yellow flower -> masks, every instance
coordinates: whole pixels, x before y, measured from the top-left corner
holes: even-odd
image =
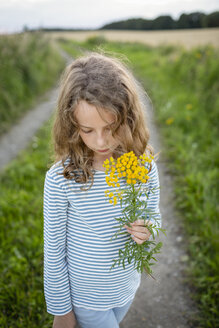
[[[186,109],[189,110],[191,110],[193,107],[193,105],[189,103],[189,104],[186,105]]]
[[[145,163],[148,162],[150,163],[154,157],[150,154],[151,155],[146,155],[146,153],[142,154],[139,158],[135,155],[133,151],[124,154],[115,160],[111,156],[109,160],[104,161],[105,173],[110,175],[106,177],[106,183],[111,187],[116,188],[120,188],[121,186],[119,179],[125,179],[126,183],[130,185],[135,185],[137,182],[146,183],[149,178],[147,175],[148,171],[145,167]],[[122,199],[123,191],[116,189],[115,193],[108,190],[105,191],[105,195],[109,198],[110,203],[117,205],[118,198]]]
[[[175,118],[171,117],[167,119],[166,122],[167,125],[171,125],[174,121],[174,119]]]

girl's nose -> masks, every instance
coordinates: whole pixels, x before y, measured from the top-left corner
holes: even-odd
[[[97,137],[97,146],[101,148],[105,146],[106,146],[106,136],[105,138],[104,134],[99,134]]]

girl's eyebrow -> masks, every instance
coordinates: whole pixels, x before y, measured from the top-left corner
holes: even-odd
[[[93,127],[88,127],[81,124],[79,124],[80,126],[86,128],[93,129]],[[109,126],[113,124],[115,122],[113,121],[114,122],[110,123],[103,127],[104,128]]]

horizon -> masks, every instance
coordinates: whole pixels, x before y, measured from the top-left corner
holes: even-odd
[[[111,0],[111,2],[104,0],[93,0],[91,9],[89,0],[81,0],[79,3],[74,0],[70,2],[67,0],[63,0],[61,7],[58,0],[9,0],[0,2],[0,32],[10,33],[22,31],[26,27],[29,29],[49,29],[54,28],[61,29],[96,30],[101,28],[105,25],[130,19],[144,19],[153,20],[160,16],[170,16],[177,21],[181,14],[190,14],[196,12],[200,12],[207,15],[211,13],[219,10],[218,1],[214,0],[207,1],[205,0],[200,1],[196,0],[185,0],[182,4],[177,0],[156,0],[152,3],[148,0]]]

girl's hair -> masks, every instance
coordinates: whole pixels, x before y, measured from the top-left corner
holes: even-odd
[[[146,106],[145,98],[146,94],[138,82],[134,79],[133,75],[127,67],[118,59],[107,55],[94,52],[91,53],[75,60],[66,68],[61,80],[61,88],[58,101],[57,113],[53,127],[53,139],[55,155],[55,163],[61,160],[64,168],[63,173],[64,177],[68,179],[73,179],[77,182],[81,182],[86,183],[91,177],[91,187],[93,183],[93,172],[92,168],[93,158],[93,151],[86,146],[79,135],[79,127],[75,117],[75,110],[81,99],[92,105],[94,105],[100,114],[102,109],[115,114],[115,122],[112,127],[112,134],[115,139],[119,141],[119,146],[113,151],[113,157],[117,158],[126,152],[132,151],[138,156],[148,150],[152,154],[152,149],[148,144],[149,134],[144,117]],[[70,159],[65,166],[66,159]]]

